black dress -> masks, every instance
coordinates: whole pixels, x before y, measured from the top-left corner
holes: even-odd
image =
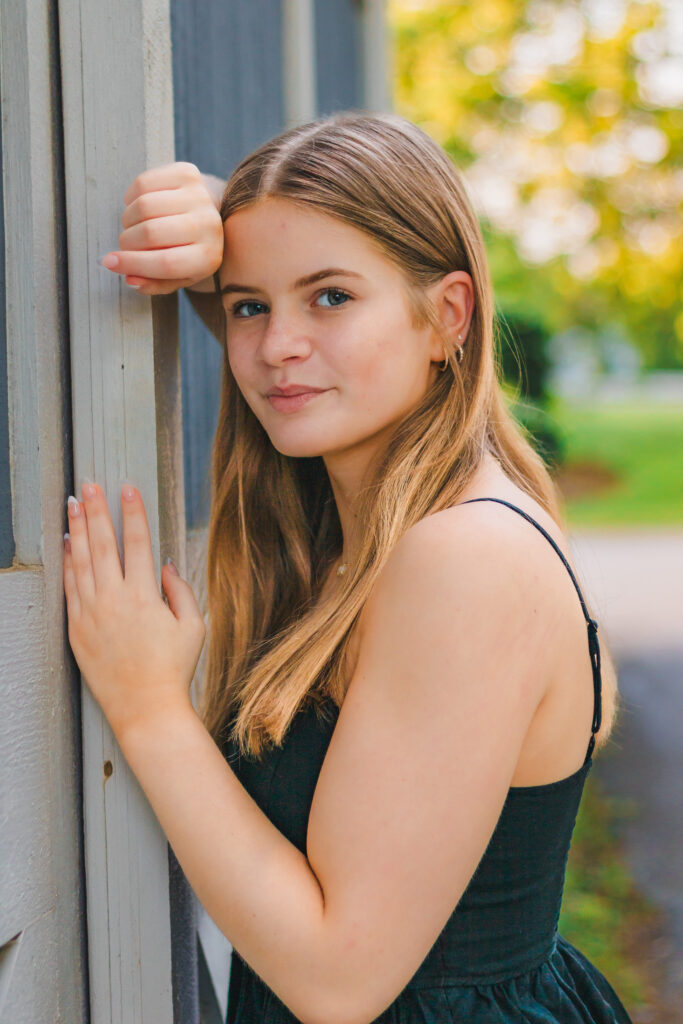
[[[557,932],[567,855],[585,780],[590,770],[595,737],[601,721],[601,677],[597,624],[590,616],[575,577],[562,552],[542,526],[517,506],[495,498],[478,498],[471,501],[495,500],[517,511],[548,539],[568,569],[578,594],[586,621],[594,684],[594,712],[589,745],[583,765],[569,777],[544,785],[510,788],[495,829],[473,877],[436,942],[406,987],[376,1020],[376,1024],[578,1024],[633,1024],[615,992],[597,968]],[[272,748],[261,760],[241,756],[231,741],[223,752],[241,782],[272,823],[305,854],[308,817],[319,772],[335,725],[338,709],[330,700],[328,721],[323,721],[311,705],[296,715],[281,747]],[[292,1024],[297,1018],[233,949],[227,1024]]]

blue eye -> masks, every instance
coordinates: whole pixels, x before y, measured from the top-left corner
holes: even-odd
[[[258,313],[267,308],[263,303],[258,302],[255,300],[244,300],[234,304],[232,308],[232,314],[237,318],[250,318],[254,315],[258,315]],[[259,307],[255,313],[243,312],[243,311],[250,307]]]
[[[345,292],[338,288],[328,288],[319,296],[319,300],[325,297],[331,298],[334,297],[333,301],[328,304],[322,304],[328,308],[345,304],[346,300],[352,298]],[[336,300],[341,296],[341,302]]]

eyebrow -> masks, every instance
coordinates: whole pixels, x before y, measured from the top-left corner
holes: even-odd
[[[331,276],[345,276],[349,277],[362,278],[362,274],[340,268],[327,268],[300,278],[294,282],[293,290],[299,289]],[[231,292],[236,292],[250,294],[256,294],[262,291],[262,289],[236,283],[227,283],[219,289],[221,295]]]

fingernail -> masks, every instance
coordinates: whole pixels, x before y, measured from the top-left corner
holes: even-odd
[[[122,495],[125,501],[130,501],[134,500],[135,496],[135,489],[132,485],[128,484],[124,484],[122,488]]]
[[[80,504],[75,496],[69,496],[67,503],[68,514],[72,517],[76,517],[80,515]]]
[[[127,286],[132,289],[137,290],[142,286],[135,284],[130,284],[126,281]]]
[[[165,563],[168,567],[170,572],[174,575],[179,576],[178,570],[173,562],[170,557],[167,558]]]
[[[96,493],[96,488],[93,482],[86,478],[82,478],[81,483],[81,493],[84,499],[91,499],[95,497]]]
[[[104,268],[114,270],[119,264],[119,259],[114,253],[109,253],[97,260],[98,264]]]
[[[68,532],[64,534],[64,541],[65,551],[70,554],[71,550],[71,546],[70,535]]]

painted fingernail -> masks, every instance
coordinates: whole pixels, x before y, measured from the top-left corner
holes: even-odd
[[[179,572],[171,558],[167,558],[165,563],[168,567],[170,572],[174,575],[179,576]]]
[[[67,503],[68,514],[73,518],[79,516],[81,512],[80,504],[75,496],[69,496]]]
[[[81,479],[81,492],[84,499],[93,499],[96,495],[96,488],[92,481],[91,481],[86,478]]]
[[[99,265],[107,269],[113,270],[119,266],[119,257],[112,253],[109,253],[97,260]]]
[[[122,488],[122,495],[125,501],[130,501],[134,500],[135,496],[135,489],[132,485],[128,484],[124,484]]]
[[[71,546],[70,535],[68,532],[64,534],[64,545],[66,553],[71,553]]]

